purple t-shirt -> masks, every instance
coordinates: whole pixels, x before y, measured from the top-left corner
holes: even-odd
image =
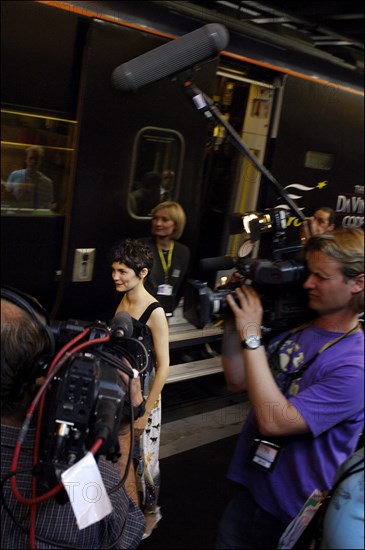
[[[333,345],[318,355],[301,377],[291,382],[285,373],[296,371],[315,355],[323,345],[341,335],[311,326],[295,334],[289,336],[283,343],[282,337],[274,339],[268,347],[268,352],[274,350],[278,341],[282,342],[280,348],[269,360],[279,387],[285,388],[285,394],[307,422],[311,432],[304,434],[282,438],[283,449],[272,473],[262,471],[256,468],[247,459],[254,438],[258,435],[254,412],[250,413],[240,435],[228,473],[230,479],[247,487],[251,492],[258,505],[285,523],[289,523],[298,512],[314,489],[329,489],[332,484],[337,468],[355,449],[364,424],[364,334],[361,329]],[[274,402],[267,405],[275,408]],[[289,414],[288,410],[283,410],[283,414]]]

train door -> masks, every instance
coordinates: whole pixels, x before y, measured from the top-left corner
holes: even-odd
[[[270,123],[273,108],[273,104],[275,89],[273,85],[268,84],[261,82],[250,82],[248,100],[241,135],[242,140],[253,156],[263,165],[266,155],[266,149],[269,137]],[[259,194],[262,175],[247,156],[242,156],[236,176],[237,179],[236,190],[232,205],[232,212],[237,212],[242,213],[256,210]],[[235,233],[229,236],[225,253],[235,257],[242,242],[243,235]]]
[[[198,258],[226,255],[234,255],[239,244],[239,235],[230,235],[228,218],[231,213],[255,210],[258,199],[261,175],[249,158],[235,148],[226,130],[221,124],[216,124],[211,127],[206,149],[205,167],[203,179],[204,198],[202,205],[203,224],[201,242]],[[248,78],[238,71],[232,71],[223,67],[218,70],[213,100],[225,119],[239,135],[247,148],[262,164],[266,153],[275,94],[275,88],[273,84]],[[205,278],[211,282],[209,275],[205,273]]]

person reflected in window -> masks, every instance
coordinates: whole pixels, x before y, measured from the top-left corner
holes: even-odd
[[[129,194],[129,210],[138,216],[146,217],[151,215],[152,208],[160,201],[160,188],[161,176],[159,172],[151,171],[145,174],[140,185]]]
[[[171,316],[179,301],[183,293],[183,284],[187,276],[190,259],[190,251],[188,247],[178,242],[184,230],[186,222],[185,212],[179,203],[171,201],[164,201],[153,208],[152,213],[152,236],[148,238],[143,239],[153,252],[154,260],[154,264],[150,276],[146,281],[146,289],[160,301],[164,308],[167,315]]]
[[[55,209],[53,181],[42,173],[39,169],[44,156],[44,151],[42,147],[36,146],[30,146],[25,151],[25,162],[26,168],[13,171],[9,176],[6,185],[6,189],[13,195],[15,203],[20,207],[39,209]]]
[[[175,180],[175,172],[168,168],[163,170],[161,179],[160,194],[160,202],[172,200],[172,196],[173,188]]]

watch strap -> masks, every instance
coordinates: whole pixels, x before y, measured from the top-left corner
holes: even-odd
[[[139,406],[133,407],[133,414],[134,420],[138,419],[139,418],[145,414],[146,410],[145,406],[146,402],[146,401],[143,397],[143,400]],[[131,416],[131,413],[130,402],[126,401],[124,404],[123,412],[124,416],[129,417]]]

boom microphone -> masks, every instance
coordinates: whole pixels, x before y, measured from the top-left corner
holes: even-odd
[[[112,320],[110,324],[111,332],[112,332],[112,336],[116,338],[131,337],[133,333],[133,323],[130,315],[127,312],[123,311],[117,314]]]
[[[112,74],[112,81],[115,88],[122,91],[136,91],[143,86],[191,67],[209,58],[213,57],[227,46],[229,39],[228,30],[221,24],[212,23],[204,26],[143,54],[132,60],[122,64],[115,69]]]

